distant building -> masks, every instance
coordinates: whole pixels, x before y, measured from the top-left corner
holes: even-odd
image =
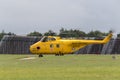
[[[23,36],[9,35],[5,35],[2,39],[0,43],[0,54],[30,54],[29,48],[30,46],[31,45],[36,42],[40,40],[42,38],[38,37],[31,37]]]

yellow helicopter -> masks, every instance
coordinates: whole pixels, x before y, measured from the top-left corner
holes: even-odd
[[[43,57],[43,54],[54,54],[58,56],[61,55],[59,56],[66,54],[71,54],[88,45],[93,44],[104,44],[108,42],[109,42],[110,38],[111,40],[112,34],[113,33],[109,33],[107,37],[106,37],[102,40],[85,40],[71,39],[73,40],[69,39],[61,39],[60,37],[50,36],[44,36],[41,40],[34,44],[30,46],[30,49],[31,53],[36,54],[40,55],[39,56],[39,57]]]

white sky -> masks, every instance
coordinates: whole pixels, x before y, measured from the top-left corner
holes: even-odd
[[[113,29],[118,33],[120,33],[120,0],[0,0],[0,28],[1,32],[3,30],[6,32],[12,32],[16,34],[26,34],[31,32],[36,31],[43,33],[49,31],[47,30],[52,30],[55,32],[60,32],[58,31],[62,28],[61,27],[68,29],[79,29],[83,31],[88,32],[92,30],[99,30],[104,32],[108,32],[109,30]]]

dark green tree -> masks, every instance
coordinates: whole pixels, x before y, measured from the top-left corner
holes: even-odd
[[[86,35],[86,33],[82,31],[75,29],[65,30],[67,29],[61,28],[60,31],[59,36],[64,37],[85,37]]]
[[[36,31],[32,32],[26,35],[29,36],[42,36],[42,34]]]
[[[63,33],[65,30],[63,27],[60,29],[60,33]]]
[[[116,37],[119,37],[120,39],[120,33],[116,35],[118,36]]]
[[[2,39],[4,35],[16,35],[14,33],[10,32],[8,33],[4,32],[4,30],[2,30],[2,32],[0,34],[0,41]]]
[[[56,33],[51,30],[49,30],[49,31],[44,33],[44,36],[56,36],[58,34]]]
[[[2,39],[5,34],[6,36],[6,34],[3,29],[2,32],[0,34],[0,41]]]
[[[5,34],[10,35],[17,35],[15,34],[11,32]]]
[[[104,33],[98,30],[94,31],[90,31],[87,35],[89,37],[100,37],[105,36],[109,33]]]

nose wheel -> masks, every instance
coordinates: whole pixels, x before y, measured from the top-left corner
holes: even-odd
[[[43,55],[41,54],[37,57],[43,57]]]

